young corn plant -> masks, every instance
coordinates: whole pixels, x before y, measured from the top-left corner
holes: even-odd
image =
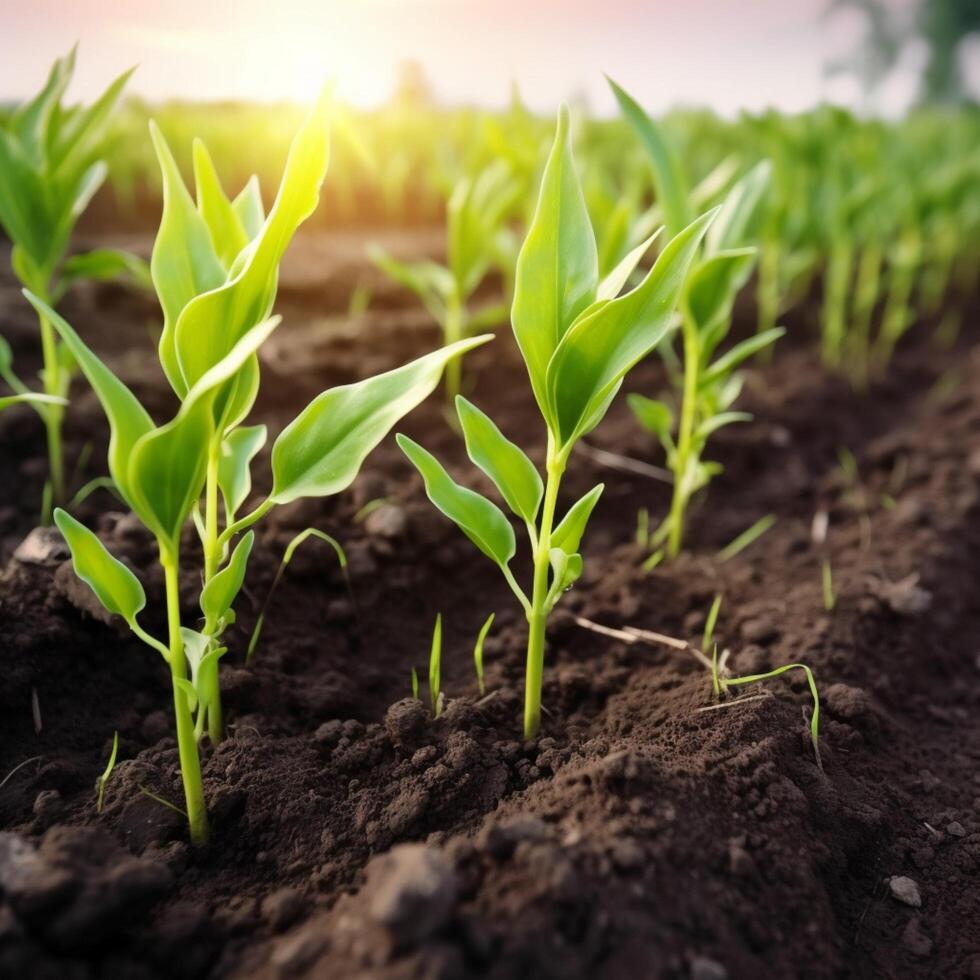
[[[161,152],[168,197],[151,267],[166,321],[159,350],[163,368],[181,401],[174,419],[158,427],[130,390],[99,360],[67,322],[38,297],[25,291],[30,303],[53,324],[101,402],[110,426],[109,471],[121,496],[155,539],[166,586],[167,642],[148,633],[137,620],[147,601],[137,576],[111,555],[92,532],[59,508],[54,517],[71,549],[75,571],[93,590],[108,611],[122,616],[137,637],[161,654],[171,671],[178,746],[191,841],[200,845],[208,839],[208,826],[197,741],[205,729],[220,738],[219,660],[226,650],[221,634],[234,620],[233,604],[242,585],[257,523],[274,507],[300,498],[332,495],[349,487],[365,458],[396,422],[434,390],[448,361],[490,337],[476,337],[436,351],[393,371],[321,393],[277,436],[271,451],[272,488],[259,505],[243,516],[237,516],[250,488],[249,464],[257,448],[254,427],[239,427],[255,400],[259,381],[257,350],[280,322],[269,316],[280,257],[296,226],[314,210],[327,162],[327,105],[322,100],[304,123],[292,147],[277,200],[267,218],[261,219],[255,191],[248,191],[237,207],[217,192],[201,194],[203,169],[199,169],[199,207],[195,209],[182,183],[167,179],[168,154]],[[204,499],[204,516],[195,521],[203,546],[205,574],[199,597],[201,629],[182,624],[178,590],[182,532]],[[225,521],[218,526],[217,495],[224,499]]]
[[[505,249],[506,223],[513,209],[520,186],[513,177],[507,165],[502,162],[489,167],[474,179],[463,178],[457,182],[447,206],[447,262],[445,266],[433,261],[403,262],[396,260],[380,248],[371,249],[372,260],[392,279],[415,293],[442,329],[445,344],[452,343],[497,324],[506,317],[506,306],[494,304],[477,311],[470,309],[472,297],[494,265],[499,252]],[[446,396],[450,403],[461,390],[460,362],[454,361],[446,370]]]
[[[423,477],[428,497],[501,571],[525,612],[528,628],[524,718],[525,737],[532,738],[539,732],[546,630],[549,615],[564,591],[571,587],[583,571],[580,545],[591,513],[603,489],[601,483],[572,505],[559,521],[557,512],[561,481],[576,442],[602,421],[629,370],[656,347],[672,328],[674,310],[689,269],[714,213],[697,218],[668,244],[641,283],[626,295],[619,294],[647,248],[634,249],[604,280],[599,278],[596,242],[572,154],[567,106],[559,110],[556,136],[543,175],[537,209],[518,257],[512,313],[513,329],[547,433],[545,480],[523,450],[505,437],[489,417],[460,395],[455,400],[469,459],[495,483],[505,503],[527,530],[533,566],[530,596],[517,582],[509,565],[517,550],[512,523],[494,502],[455,482],[434,456],[401,433],[396,439]]]
[[[751,273],[758,250],[751,244],[752,225],[770,179],[769,162],[761,162],[729,189],[695,260],[679,301],[683,352],[682,369],[675,381],[679,387],[680,417],[677,421],[669,404],[633,393],[627,400],[641,423],[659,439],[666,453],[668,467],[673,475],[673,493],[669,515],[650,539],[650,546],[657,549],[666,539],[667,557],[676,557],[682,546],[687,509],[691,498],[722,470],[720,464],[702,459],[709,436],[724,426],[751,418],[747,413],[729,410],[741,391],[742,379],[735,369],[750,356],[774,342],[784,331],[777,327],[740,342],[716,359],[715,354],[730,330],[735,299]],[[662,132],[625,91],[611,83],[624,114],[648,148],[668,228],[676,235],[690,218],[689,192],[680,163]]]
[[[72,284],[83,279],[106,279],[129,274],[144,284],[147,279],[144,262],[129,254],[105,248],[65,258],[75,224],[106,177],[107,167],[103,160],[108,124],[131,71],[124,72],[91,106],[66,106],[62,101],[75,69],[75,49],[67,57],[56,60],[42,90],[0,123],[0,223],[12,243],[11,266],[21,285],[54,307]],[[69,350],[61,342],[46,315],[38,316],[43,364],[40,377],[46,398],[30,400],[45,425],[49,466],[43,521],[50,521],[50,501],[63,504],[67,490],[61,427],[74,368]],[[6,363],[3,377],[18,395],[25,395],[29,388]]]

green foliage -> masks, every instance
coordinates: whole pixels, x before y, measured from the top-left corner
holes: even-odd
[[[478,685],[478,689],[481,697],[486,693],[484,677],[483,652],[484,643],[495,619],[495,613],[491,613],[482,626],[480,630],[474,647],[473,656]]]
[[[446,206],[447,254],[445,266],[432,261],[400,262],[379,247],[371,248],[370,255],[375,264],[393,280],[414,293],[441,327],[445,344],[451,344],[486,327],[493,327],[506,316],[506,307],[490,306],[475,313],[470,307],[473,296],[492,269],[497,266],[505,270],[511,266],[509,223],[518,202],[521,186],[505,160],[497,160],[473,178],[463,177],[456,182]],[[447,397],[450,401],[459,393],[460,381],[457,371],[447,371]]]
[[[118,753],[119,743],[119,738],[118,731],[114,731],[113,743],[109,758],[105,769],[98,779],[97,798],[97,813],[102,814],[104,805],[104,796],[107,783],[115,767]]]
[[[733,677],[721,678],[721,684],[724,691],[729,687],[761,682],[781,675],[791,670],[797,669],[802,670],[805,674],[813,704],[813,709],[809,725],[810,737],[819,769],[823,768],[820,752],[819,739],[820,699],[814,675],[810,667],[801,663],[785,664],[765,673]]]
[[[724,426],[751,418],[744,412],[728,411],[742,389],[736,367],[772,343],[785,331],[773,328],[741,342],[717,358],[715,354],[730,330],[735,299],[753,270],[757,249],[751,244],[758,215],[771,178],[771,164],[763,160],[727,190],[685,284],[681,304],[682,369],[673,376],[681,409],[677,420],[668,404],[635,394],[628,400],[641,424],[660,441],[675,482],[670,512],[648,543],[655,549],[666,539],[668,556],[676,557],[681,547],[689,500],[722,470],[719,464],[702,459],[709,437]],[[655,177],[654,182],[669,222],[685,219],[691,210],[692,193],[666,136],[623,89],[610,81],[625,116],[647,149]]]
[[[669,333],[688,270],[713,217],[709,214],[697,219],[669,242],[642,281],[623,296],[618,295],[646,248],[628,256],[624,267],[611,272],[612,285],[600,283],[595,238],[572,155],[568,109],[561,107],[555,140],[544,171],[537,208],[518,258],[512,319],[515,334],[549,438],[544,482],[527,456],[482,412],[460,396],[455,403],[470,459],[493,481],[507,505],[526,526],[534,568],[530,598],[515,580],[509,565],[516,552],[516,536],[509,520],[498,505],[456,482],[430,453],[403,435],[397,437],[402,450],[421,473],[430,499],[499,567],[524,610],[529,623],[524,725],[525,736],[532,739],[539,729],[545,634],[548,617],[563,592],[574,584],[582,572],[581,539],[602,487],[596,487],[556,522],[559,487],[568,459],[578,440],[602,420],[628,371]]]
[[[262,605],[250,638],[246,655],[246,665],[250,664],[259,642],[269,604],[296,550],[311,537],[327,543],[333,550],[337,558],[339,566],[344,575],[348,590],[353,598],[350,582],[347,576],[347,557],[345,551],[337,540],[319,529],[309,527],[300,532],[291,539],[285,550],[272,583]]]
[[[434,718],[438,718],[441,714],[443,706],[443,697],[441,689],[442,623],[441,612],[436,618],[432,636],[430,651],[428,675],[428,682],[431,705]]]
[[[132,571],[120,561],[112,556],[96,535],[61,509],[55,511],[55,521],[71,552],[74,571],[79,578],[92,588],[99,600],[109,613],[122,616],[131,627],[135,626],[137,614],[146,606],[146,597],[142,585]]]
[[[41,296],[25,293],[42,318],[56,330],[100,400],[111,428],[108,462],[115,489],[156,539],[167,592],[168,643],[146,634],[135,618],[146,602],[141,585],[127,568],[111,557],[95,536],[61,510],[56,518],[72,551],[75,567],[109,612],[121,615],[136,634],[165,657],[171,669],[180,757],[192,841],[202,844],[209,832],[196,742],[206,731],[215,743],[223,734],[218,662],[228,649],[222,635],[235,619],[233,605],[243,583],[255,535],[249,529],[276,505],[303,497],[338,493],[351,483],[364,459],[398,420],[433,391],[447,362],[490,337],[477,337],[430,354],[392,372],[320,394],[279,436],[272,447],[273,488],[263,501],[243,518],[236,515],[251,491],[250,463],[265,441],[264,426],[239,427],[255,401],[259,382],[258,349],[280,322],[269,314],[275,297],[279,261],[297,226],[314,210],[328,160],[328,101],[323,97],[301,126],[293,142],[275,204],[264,218],[254,181],[233,201],[225,195],[202,145],[195,148],[197,207],[193,204],[162,135],[153,130],[165,188],[164,212],[150,267],[165,319],[159,350],[162,367],[181,403],[172,420],[158,427],[127,386],[113,374]],[[182,626],[178,592],[182,532],[192,515],[200,540],[203,562],[200,630]],[[302,534],[288,548],[279,575],[302,539]],[[262,620],[261,615],[249,649],[254,650]],[[222,526],[219,495],[226,505]]]
[[[123,72],[91,106],[66,106],[62,101],[74,72],[76,52],[74,48],[67,57],[56,60],[41,92],[0,121],[0,224],[12,243],[11,265],[22,286],[49,303],[56,304],[72,284],[83,279],[101,280],[125,276],[144,286],[148,280],[144,263],[135,256],[113,249],[101,249],[65,258],[75,225],[105,178],[108,169],[103,159],[108,125],[131,70]],[[43,314],[39,322],[43,366],[41,377],[46,398],[27,399],[43,419],[47,430],[49,469],[48,497],[61,504],[66,498],[61,426],[74,369],[70,360]],[[9,351],[3,377],[20,396],[26,394],[26,386],[12,374]],[[47,503],[41,519],[50,520]]]

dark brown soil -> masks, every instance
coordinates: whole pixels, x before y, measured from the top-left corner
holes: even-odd
[[[664,513],[666,485],[577,456],[562,493],[567,502],[602,479],[608,485],[585,541],[586,575],[562,603],[549,634],[543,735],[531,744],[520,739],[524,626],[500,574],[426,502],[418,480],[389,438],[373,455],[350,493],[275,511],[261,532],[222,677],[230,735],[203,754],[214,841],[199,854],[186,845],[181,817],[143,792],[181,799],[167,677],[159,659],[102,616],[73,576],[57,536],[33,533],[44,469],[42,431],[29,410],[0,416],[4,480],[0,481],[0,826],[0,969],[0,977],[584,978],[980,978],[980,364],[969,329],[957,351],[935,351],[921,330],[898,355],[888,379],[864,397],[819,370],[803,317],[770,364],[753,368],[744,400],[756,421],[719,433],[713,454],[727,466],[693,516],[688,551],[677,561],[644,575],[633,539],[638,508]],[[429,320],[362,263],[358,237],[308,239],[291,257],[279,303],[287,321],[268,348],[257,416],[279,428],[320,389],[395,365],[438,343]],[[610,627],[637,626],[697,642],[713,595],[725,595],[717,633],[738,675],[801,660],[815,669],[822,700],[820,771],[807,735],[810,705],[803,677],[788,674],[714,710],[708,675],[689,654],[611,639],[576,625],[576,615]],[[171,405],[151,347],[156,312],[149,299],[107,288],[80,293],[64,309],[161,419]],[[467,362],[475,400],[536,457],[544,448],[520,361],[507,329]],[[151,597],[145,625],[161,630],[161,584],[148,538],[103,490],[75,510],[139,571]],[[243,667],[245,644],[286,542],[310,523],[340,538],[349,554],[353,601],[328,549],[312,542],[298,552],[273,602],[254,666]],[[103,472],[105,432],[97,402],[79,382],[68,429],[69,458],[83,457],[76,483]],[[409,695],[411,666],[423,676],[435,613],[445,617],[443,684],[449,703],[438,722]],[[435,396],[401,427],[476,480]],[[640,459],[660,461],[620,401],[590,444]],[[33,322],[8,277],[0,290],[1,325],[25,371],[32,366]],[[767,512],[778,516],[774,528],[730,562],[718,562],[717,550]],[[492,610],[498,617],[485,648],[488,696],[479,698],[470,655],[478,627]],[[121,751],[99,815],[94,787],[118,730]],[[346,317],[347,294],[358,279],[374,290],[369,314]],[[630,390],[656,391],[663,375],[652,362],[631,375]],[[197,570],[187,563],[185,616],[192,620]],[[832,568],[836,605],[824,609],[822,564]],[[826,543],[813,544],[815,513],[829,516]],[[858,479],[847,479],[838,450],[853,453]],[[428,236],[400,242],[405,251],[439,246]],[[353,515],[379,497],[387,502],[360,522]]]

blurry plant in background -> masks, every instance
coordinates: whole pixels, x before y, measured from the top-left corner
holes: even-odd
[[[912,45],[918,43],[926,46],[926,56],[918,86],[917,103],[925,104],[976,102],[977,96],[969,91],[963,62],[964,44],[970,36],[980,32],[980,4],[974,0],[920,0],[905,10],[899,10],[888,0],[833,0],[827,10],[828,16],[842,10],[856,10],[864,16],[866,25],[864,36],[857,49],[827,66],[828,75],[849,74],[856,78],[867,96],[872,97],[898,67]]]
[[[0,225],[12,241],[11,266],[20,283],[49,304],[56,305],[74,282],[89,279],[107,279],[126,274],[148,286],[149,272],[141,259],[117,249],[101,248],[66,258],[73,229],[106,177],[105,151],[110,120],[132,69],[119,76],[91,106],[67,106],[62,101],[75,71],[76,50],[56,60],[41,91],[0,122]],[[67,347],[62,344],[43,312],[39,317],[43,368],[40,375],[46,399],[28,399],[46,424],[49,468],[41,522],[50,521],[51,502],[64,503],[67,489],[62,446],[62,420],[75,366]],[[9,357],[5,357],[1,376],[17,394],[26,395],[29,387],[15,375]]]

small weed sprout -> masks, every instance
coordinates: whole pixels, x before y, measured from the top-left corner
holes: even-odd
[[[75,571],[94,591],[108,612],[121,615],[139,638],[161,655],[171,670],[178,749],[192,843],[206,843],[208,826],[197,741],[205,730],[217,741],[222,733],[218,664],[227,647],[221,636],[235,618],[233,605],[242,586],[255,535],[253,527],[274,507],[302,498],[335,495],[350,486],[367,455],[401,418],[434,390],[448,361],[491,338],[479,337],[433,352],[393,371],[320,393],[279,435],[271,448],[272,489],[251,512],[237,516],[251,489],[250,462],[266,439],[265,426],[240,426],[258,396],[258,349],[280,322],[270,315],[280,258],[298,225],[315,209],[328,158],[328,101],[322,97],[294,138],[275,205],[265,218],[254,180],[233,202],[224,195],[202,144],[194,148],[199,200],[196,208],[158,131],[153,133],[164,176],[164,212],[151,266],[165,321],[158,354],[165,373],[181,402],[174,419],[158,427],[133,394],[40,296],[24,292],[40,314],[52,323],[99,398],[110,425],[109,469],[120,495],[155,538],[165,582],[168,638],[166,643],[144,631],[137,618],[147,602],[143,587],[133,572],[111,555],[97,536],[62,509],[54,517],[71,550]],[[179,587],[182,531],[192,516],[202,545],[204,573],[199,599],[202,629],[182,626]],[[220,523],[219,496],[224,502],[224,524]]]
[[[822,582],[823,602],[825,611],[830,612],[834,609],[836,602],[836,598],[834,590],[831,565],[829,559],[824,559],[822,563]]]
[[[742,380],[735,368],[784,334],[781,328],[771,329],[740,342],[716,359],[716,352],[729,333],[735,299],[753,271],[757,250],[752,243],[757,212],[770,183],[771,165],[764,160],[727,191],[714,224],[706,235],[682,294],[680,306],[683,357],[681,373],[674,372],[680,406],[679,420],[668,403],[636,394],[629,395],[628,403],[643,426],[657,437],[663,447],[674,485],[670,512],[659,528],[649,538],[649,547],[656,548],[666,541],[666,557],[675,558],[681,549],[689,500],[722,470],[720,464],[701,459],[710,435],[727,425],[751,419],[747,413],[729,410],[741,392]],[[650,156],[657,192],[670,234],[679,234],[692,218],[691,193],[680,162],[661,130],[623,89],[609,81],[625,117],[635,129]]]
[[[428,682],[433,718],[439,718],[442,712],[443,696],[441,689],[442,623],[441,613],[437,615],[433,631],[430,650],[428,673]]]
[[[134,256],[114,249],[101,249],[65,258],[75,224],[106,177],[107,167],[103,160],[108,124],[132,69],[119,76],[97,100],[88,106],[66,107],[62,100],[74,74],[76,50],[55,61],[42,91],[0,122],[0,223],[13,245],[10,262],[21,285],[54,307],[75,281],[108,278],[127,275],[148,286],[146,264]],[[69,350],[61,343],[49,319],[38,310],[43,367],[40,374],[46,398],[28,397],[28,388],[13,372],[5,343],[0,376],[38,412],[46,428],[49,472],[42,523],[50,523],[50,503],[64,504],[67,490],[62,441],[63,416],[74,368]]]
[[[728,687],[757,683],[777,677],[791,670],[798,669],[804,671],[813,703],[813,709],[809,725],[810,735],[818,767],[823,769],[819,743],[819,731],[820,703],[818,691],[813,673],[810,667],[801,663],[793,663],[781,666],[765,673],[749,675],[738,677],[724,677],[720,678],[722,690],[726,692]]]
[[[776,515],[770,514],[761,518],[739,535],[731,542],[717,553],[717,560],[721,563],[725,563],[735,557],[766,533],[774,526],[777,520]]]
[[[328,543],[335,553],[350,596],[353,602],[353,592],[348,573],[348,565],[345,551],[336,539],[324,532],[312,527],[299,532],[288,544],[269,589],[263,602],[249,641],[246,654],[246,667],[250,664],[259,642],[269,604],[287,568],[299,546],[312,537]]]
[[[672,239],[638,287],[619,295],[651,241],[632,251],[605,279],[600,280],[596,243],[571,150],[568,109],[560,108],[556,136],[543,176],[537,209],[518,257],[512,315],[513,330],[528,369],[531,387],[547,431],[545,481],[523,450],[506,438],[490,418],[460,395],[455,404],[469,457],[494,483],[504,501],[527,531],[533,563],[532,591],[528,596],[515,579],[509,564],[517,551],[514,527],[494,502],[457,483],[432,454],[400,433],[397,442],[422,475],[430,501],[468,536],[475,546],[498,566],[525,612],[528,628],[524,721],[525,738],[534,738],[539,732],[546,629],[551,610],[582,573],[580,546],[590,515],[604,487],[596,485],[556,521],[560,484],[575,444],[602,421],[629,370],[664,339],[673,327],[673,314],[696,251],[714,216],[714,211],[697,219]]]
[[[115,731],[113,741],[112,749],[105,769],[98,779],[97,786],[97,813],[102,814],[104,805],[104,796],[107,783],[114,769],[117,759],[119,744],[119,738],[118,731]]]
[[[703,633],[701,645],[701,651],[711,648],[718,617],[723,599],[723,593],[717,593],[714,598],[707,617]]]
[[[491,628],[495,618],[495,614],[491,613],[480,629],[474,648],[473,657],[479,692],[482,698],[486,693],[484,676],[483,655],[484,642]]]

